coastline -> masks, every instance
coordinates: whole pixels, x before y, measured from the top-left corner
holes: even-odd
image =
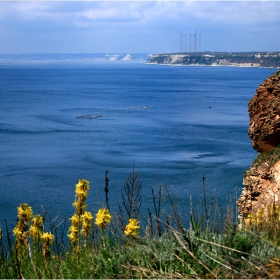
[[[263,68],[280,69],[280,52],[263,52],[259,53],[255,52],[237,53],[214,53],[207,52],[203,53],[170,53],[154,54],[147,60],[147,64],[153,64],[175,66],[209,66],[238,67],[259,68]]]
[[[241,65],[213,65],[191,64],[187,65],[183,64],[167,64],[161,63],[163,64],[157,63],[150,63],[146,62],[146,64],[155,65],[165,66],[180,67],[222,67],[239,68],[256,68],[273,69],[280,69],[280,65],[279,67],[265,67],[259,66]]]

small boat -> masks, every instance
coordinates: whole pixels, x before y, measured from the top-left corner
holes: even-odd
[[[87,118],[85,119],[99,118],[103,116],[101,115],[95,115],[91,114],[88,114],[84,115],[76,116],[76,118]]]

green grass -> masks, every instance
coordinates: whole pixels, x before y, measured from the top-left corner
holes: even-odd
[[[0,255],[0,279],[13,279],[20,278],[31,279],[45,278],[52,279],[134,279],[146,278],[173,279],[191,278],[202,279],[216,278],[223,279],[234,278],[238,279],[267,278],[275,278],[280,277],[280,264],[279,235],[271,235],[271,228],[279,229],[280,222],[278,218],[266,226],[243,226],[240,230],[230,210],[225,216],[223,224],[218,227],[212,225],[216,222],[213,218],[215,210],[214,203],[203,200],[203,212],[199,214],[192,210],[189,219],[191,226],[185,226],[181,218],[182,214],[175,205],[171,205],[171,214],[159,207],[162,194],[161,188],[157,198],[153,192],[155,203],[155,215],[150,214],[139,222],[142,227],[141,234],[136,236],[127,236],[124,232],[124,224],[127,224],[127,213],[112,213],[112,220],[103,231],[92,222],[89,235],[85,237],[79,234],[79,242],[60,242],[59,235],[57,229],[66,225],[61,223],[53,227],[54,240],[50,248],[50,254],[43,256],[43,241],[36,245],[29,236],[21,258],[14,235],[8,234],[12,240],[9,250],[4,251],[2,245]],[[140,184],[135,181],[130,188],[140,189]],[[134,203],[133,195],[129,203]],[[137,217],[140,213],[134,213]]]
[[[32,255],[32,259],[26,254],[25,258],[21,260],[19,266],[15,265],[16,261],[15,250],[4,259],[1,260],[0,278],[22,278],[29,279],[41,278],[56,279],[77,279],[118,278],[122,279],[141,278],[219,278],[255,278],[257,272],[261,273],[262,278],[269,278],[273,276],[265,268],[274,258],[280,258],[280,252],[277,246],[270,241],[262,237],[259,232],[244,230],[236,230],[232,227],[227,233],[216,233],[202,231],[198,237],[191,231],[187,230],[183,232],[171,228],[160,237],[152,238],[140,237],[132,239],[117,239],[112,236],[106,236],[106,248],[97,243],[82,247],[78,256],[75,248],[69,248],[59,257],[54,253],[46,260],[39,252]],[[280,270],[277,270],[278,276],[280,276]],[[190,239],[190,244],[185,240]],[[276,264],[280,266],[280,260]]]
[[[252,165],[252,167],[257,167],[261,165],[261,164],[265,164],[268,166],[266,167],[271,167],[277,162],[280,160],[280,145],[279,145],[273,149],[273,150],[266,154],[259,153],[255,160],[254,161]]]

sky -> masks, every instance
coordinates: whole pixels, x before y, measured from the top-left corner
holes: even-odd
[[[178,52],[182,49],[189,51],[189,34],[200,34],[200,51],[223,51],[227,52],[252,51],[280,51],[280,1],[176,1],[46,1],[0,1],[0,54],[63,53],[151,53]],[[183,42],[179,42],[183,36]]]

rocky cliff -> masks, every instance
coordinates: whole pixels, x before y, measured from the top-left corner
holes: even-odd
[[[248,133],[252,143],[253,148],[260,153],[251,166],[244,174],[243,183],[244,187],[241,195],[237,202],[240,218],[245,217],[250,213],[254,215],[261,208],[265,209],[269,205],[276,203],[280,203],[280,72],[279,70],[267,79],[257,88],[255,96],[248,102],[248,108],[250,119],[250,125]]]
[[[203,66],[225,66],[258,67],[265,67],[280,68],[280,52],[263,52],[259,53],[255,52],[228,53],[224,52],[206,52],[202,53],[172,53],[154,54],[148,59],[147,64],[165,64],[170,65]]]

